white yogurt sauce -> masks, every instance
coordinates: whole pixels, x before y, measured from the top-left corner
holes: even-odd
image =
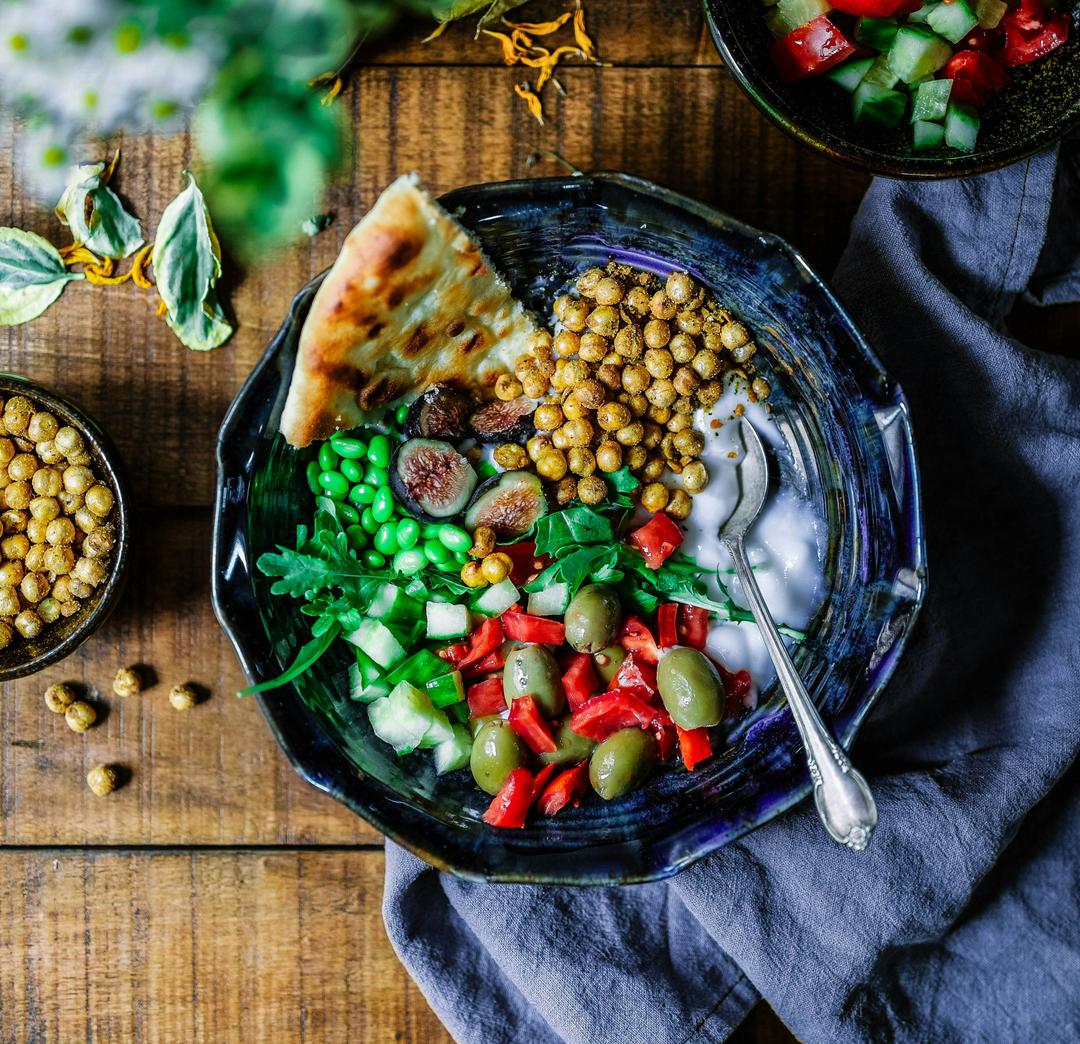
[[[826,543],[825,521],[797,490],[782,486],[770,495],[745,540],[748,555],[767,605],[777,623],[804,630],[824,598],[823,560]],[[743,402],[745,415],[764,440],[783,454],[786,448],[782,434],[762,405],[748,402],[729,385],[723,397],[708,414],[698,411],[694,426],[705,435],[706,444],[701,458],[711,476],[706,490],[694,496],[690,517],[681,525],[686,536],[680,550],[694,558],[705,575],[713,598],[724,600],[715,576],[716,569],[737,605],[747,606],[740,582],[734,574],[731,557],[718,541],[718,530],[734,510],[738,499],[737,465],[743,453],[736,421],[730,419],[737,404]],[[708,638],[708,652],[731,671],[748,670],[756,684],[752,696],[772,683],[776,674],[755,623],[714,622]],[[713,429],[711,422],[722,419],[723,427]]]

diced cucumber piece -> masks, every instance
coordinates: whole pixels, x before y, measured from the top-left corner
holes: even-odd
[[[853,94],[853,116],[857,125],[873,125],[885,127],[896,127],[903,118],[906,110],[907,98],[903,92],[891,90],[882,86],[864,81]]]
[[[448,707],[465,699],[465,691],[462,676],[457,670],[429,680],[425,686],[425,690],[433,705],[440,709]]]
[[[1008,5],[1002,0],[976,0],[974,9],[978,20],[979,27],[983,29],[992,29],[998,26],[1008,9]]]
[[[764,15],[764,20],[767,27],[774,38],[779,39],[787,34],[786,22],[777,7],[773,6],[768,8]]]
[[[398,755],[407,754],[422,746],[433,746],[453,736],[452,729],[444,713],[435,709],[424,692],[405,681],[395,686],[388,696],[373,702],[368,706],[368,717],[373,731],[377,737],[392,746]]]
[[[422,611],[421,603],[405,593],[403,589],[392,583],[383,583],[373,598],[366,615],[372,619],[379,620],[387,624],[398,624],[410,626],[418,620]]]
[[[345,636],[345,640],[362,650],[377,664],[385,669],[391,667],[405,658],[405,650],[393,633],[384,623],[374,619],[365,619],[356,630]]]
[[[958,43],[978,25],[978,18],[966,0],[952,0],[952,2],[942,4],[928,15],[927,24],[937,33],[954,44]]]
[[[887,55],[880,55],[873,63],[864,78],[863,82],[890,89],[894,88],[899,81],[899,77],[891,66]]]
[[[433,753],[436,772],[440,775],[463,768],[469,763],[472,746],[472,738],[469,732],[463,725],[453,724],[451,737],[435,746]]]
[[[916,151],[938,148],[944,143],[945,127],[940,123],[919,120],[913,124],[913,146]]]
[[[874,64],[875,59],[874,58],[851,59],[826,71],[824,76],[840,86],[849,93],[853,92]]]
[[[564,583],[554,583],[540,591],[529,594],[527,610],[529,614],[539,616],[550,616],[563,615],[569,603],[569,586]]]
[[[907,22],[914,24],[926,24],[930,14],[935,8],[941,6],[941,2],[932,2],[930,3],[924,3],[922,7],[907,16]]]
[[[970,106],[950,101],[945,121],[944,130],[945,144],[962,152],[970,152],[974,151],[980,127],[980,119],[975,109]]]
[[[887,51],[891,45],[898,31],[899,27],[895,18],[877,18],[863,16],[856,21],[854,35],[857,42],[879,51]]]
[[[917,26],[904,26],[899,29],[889,53],[889,61],[892,68],[905,83],[909,84],[934,74],[948,62],[953,52],[949,43],[932,32]]]
[[[926,121],[940,122],[945,119],[953,83],[951,79],[926,80],[920,84],[913,97],[912,122]]]
[[[430,602],[426,603],[427,636],[431,639],[450,639],[461,638],[468,634],[470,625],[468,609],[464,604],[439,603]]]
[[[391,688],[401,681],[407,681],[419,687],[423,686],[431,679],[448,673],[453,667],[431,651],[422,648],[399,663],[385,675]]]
[[[831,9],[830,4],[824,0],[780,0],[774,9],[777,13],[778,25],[784,25],[783,35],[816,18],[828,13]]]
[[[384,677],[382,668],[361,650],[356,648],[356,660],[350,668],[349,675],[350,697],[354,700],[366,703],[387,695],[392,687],[391,683]]]
[[[518,601],[519,595],[517,587],[508,578],[487,588],[475,603],[476,610],[490,616],[499,615]]]

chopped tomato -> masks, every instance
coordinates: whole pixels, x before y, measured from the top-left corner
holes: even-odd
[[[499,618],[495,617],[485,618],[469,637],[465,656],[456,663],[461,670],[467,668],[493,653],[500,648],[504,640],[503,626]]]
[[[657,611],[659,644],[661,648],[669,648],[678,644],[677,618],[678,614],[678,605],[674,603],[667,603],[660,606]]]
[[[680,753],[684,764],[687,769],[692,771],[696,765],[712,756],[712,749],[707,728],[700,728],[685,730],[676,725],[675,727],[678,737]]]
[[[671,759],[676,745],[677,739],[674,723],[666,710],[660,709],[656,713],[652,727],[657,744],[659,761],[665,762]]]
[[[600,685],[593,666],[592,658],[586,653],[574,653],[570,659],[570,663],[562,677],[562,681],[565,694],[572,710],[576,710],[599,691]]]
[[[752,679],[750,674],[745,670],[734,672],[727,671],[723,666],[717,665],[727,699],[726,700],[726,716],[735,716],[751,708],[746,700],[752,689]]]
[[[707,609],[680,603],[678,609],[678,630],[681,643],[701,651],[705,649],[708,634],[710,614]]]
[[[889,17],[900,14],[907,14],[919,9],[922,5],[920,0],[830,0],[830,4],[834,9],[849,14],[875,18]]]
[[[652,702],[657,693],[656,670],[651,664],[639,660],[636,653],[630,653],[620,666],[609,686],[609,690],[619,690],[630,693],[647,703]]]
[[[490,678],[469,687],[467,691],[467,701],[471,718],[477,718],[500,713],[506,707],[501,678]]]
[[[628,727],[648,728],[656,716],[656,710],[634,695],[620,690],[610,690],[594,697],[572,714],[569,723],[571,730],[586,738],[601,742],[615,732]]]
[[[620,631],[618,642],[626,651],[635,655],[639,661],[655,665],[659,660],[659,652],[656,640],[649,629],[639,617],[633,615],[626,618]]]
[[[498,792],[483,815],[483,820],[490,825],[507,828],[522,828],[533,799],[533,776],[526,768],[516,768],[509,773]]]
[[[629,534],[629,541],[643,553],[648,567],[652,569],[659,569],[662,564],[683,542],[684,536],[676,524],[664,512],[658,512],[643,526]]]
[[[538,801],[538,809],[543,815],[554,816],[569,804],[578,805],[587,792],[589,763],[585,760],[578,765],[561,773],[557,778],[548,783]]]
[[[537,555],[535,551],[535,542],[526,541],[499,547],[498,550],[508,555],[514,564],[509,577],[515,585],[520,587],[529,582],[550,563],[550,558],[545,555]]]
[[[997,62],[982,52],[973,50],[965,50],[954,55],[944,67],[942,76],[954,80],[950,96],[952,100],[979,108],[983,107],[991,94],[1009,85],[1010,78]]]
[[[770,50],[771,57],[782,79],[789,82],[820,74],[838,64],[854,53],[855,49],[835,24],[826,15],[821,15],[789,32],[774,43]]]
[[[532,803],[536,803],[543,793],[551,777],[558,766],[554,763],[543,767],[536,775],[533,781]]]
[[[469,647],[467,643],[459,643],[437,650],[437,655],[447,662],[455,666],[460,665],[461,661],[468,655]]]
[[[539,644],[562,645],[565,635],[565,625],[558,620],[507,610],[501,617],[505,633],[508,638],[519,641]]]
[[[503,668],[505,664],[505,658],[501,648],[494,652],[471,664],[465,669],[465,673],[473,675],[477,675],[499,670]]]
[[[554,753],[557,749],[550,727],[542,716],[536,703],[532,696],[524,695],[514,699],[510,708],[509,723],[514,732],[521,737],[534,753]]]
[[[1067,42],[1069,33],[1070,19],[1066,12],[1049,12],[1041,0],[1021,0],[1018,6],[1004,15],[1001,24],[1005,37],[1005,44],[1000,56],[1002,63],[1009,68],[1033,61],[1046,55]]]

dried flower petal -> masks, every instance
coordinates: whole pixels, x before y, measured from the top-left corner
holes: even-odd
[[[527,84],[515,84],[514,89],[515,93],[524,100],[530,112],[543,127],[544,122],[541,102],[539,98],[531,89]]]

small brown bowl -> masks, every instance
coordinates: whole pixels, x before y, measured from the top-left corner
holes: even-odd
[[[115,501],[112,518],[116,539],[107,578],[83,604],[82,610],[72,617],[60,619],[44,628],[38,638],[28,640],[17,635],[8,647],[0,651],[0,682],[10,681],[36,672],[66,657],[85,642],[104,621],[115,606],[122,587],[122,580],[129,549],[130,494],[120,456],[110,439],[94,421],[73,404],[32,381],[17,375],[0,373],[0,395],[4,400],[13,395],[23,395],[81,433],[92,460],[91,468],[113,490]]]

